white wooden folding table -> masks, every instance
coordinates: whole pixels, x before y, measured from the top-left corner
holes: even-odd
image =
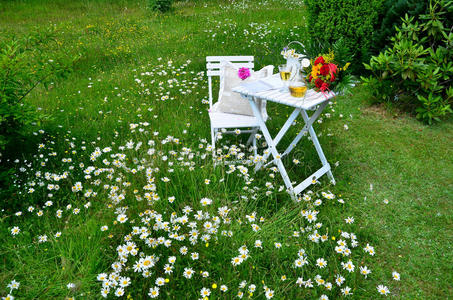
[[[264,151],[264,155],[256,165],[254,170],[256,171],[272,163],[276,165],[292,198],[296,199],[297,195],[309,186],[317,181],[322,175],[326,174],[332,183],[335,184],[335,180],[331,171],[331,167],[326,158],[313,128],[313,124],[320,115],[329,102],[329,100],[335,96],[334,92],[324,93],[318,93],[312,89],[308,90],[304,98],[296,98],[291,96],[289,92],[283,92],[279,90],[272,90],[260,92],[250,92],[244,86],[233,87],[233,91],[238,93],[247,98],[269,148]],[[322,164],[322,167],[300,183],[293,187],[292,183],[282,162],[282,158],[290,153],[305,134],[308,131]],[[257,106],[255,100],[260,99],[285,105],[295,108],[275,138],[272,138]],[[299,115],[303,118],[305,125],[282,154],[276,147]],[[273,160],[266,163],[267,159],[272,154]],[[315,110],[311,116],[306,112],[310,110]]]

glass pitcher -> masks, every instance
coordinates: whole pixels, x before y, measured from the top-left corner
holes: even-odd
[[[293,67],[291,74],[292,76],[289,83],[289,89],[291,96],[299,98],[301,98],[305,96],[307,89],[307,85],[304,78],[302,71],[300,67],[297,68]]]
[[[287,60],[286,64],[290,70],[291,74],[289,85],[289,90],[292,96],[299,98],[304,97],[307,89],[303,74],[302,73],[302,65],[308,61],[303,54],[298,54],[294,49],[289,48],[293,44],[298,44],[303,50],[304,48],[303,44],[297,41],[292,41],[283,49],[287,51],[286,61]]]

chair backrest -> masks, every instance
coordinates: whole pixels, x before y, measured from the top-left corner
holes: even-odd
[[[222,76],[221,67],[223,62],[230,62],[234,65],[239,68],[244,67],[248,68],[253,71],[254,65],[254,56],[207,56],[206,58],[207,66],[206,64],[208,80],[209,97],[209,101],[210,109],[212,109],[213,102],[212,89],[212,76]]]

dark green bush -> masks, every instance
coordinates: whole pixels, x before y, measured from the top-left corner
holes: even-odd
[[[308,33],[311,40],[323,44],[332,44],[342,38],[347,51],[351,53],[354,62],[351,66],[354,73],[358,73],[363,67],[362,62],[368,62],[371,56],[372,36],[374,31],[378,26],[379,17],[383,8],[383,0],[326,0],[322,1],[316,0],[306,0],[306,21]]]
[[[149,0],[149,8],[154,11],[159,11],[164,13],[170,10],[173,3],[173,0]]]
[[[396,32],[396,27],[400,27],[402,23],[402,19],[406,14],[410,17],[415,17],[416,21],[419,15],[423,13],[427,10],[428,2],[427,0],[386,0],[383,6],[382,13],[379,17],[378,27],[376,29],[373,34],[373,42],[372,46],[374,54],[378,53],[388,45],[390,44],[390,39]]]
[[[371,71],[373,75],[362,79],[366,85],[370,86],[378,102],[393,102],[404,106],[415,112],[418,118],[430,124],[436,121],[440,121],[442,117],[452,112],[451,106],[453,98],[453,89],[451,85],[453,78],[453,1],[436,0],[430,2],[427,12],[419,16],[420,23],[413,18],[406,15],[400,28],[397,28],[397,33],[391,38],[392,46],[371,59],[369,64],[364,64],[367,70]]]

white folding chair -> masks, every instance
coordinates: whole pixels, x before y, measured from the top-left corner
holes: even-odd
[[[222,76],[221,68],[223,62],[229,62],[239,68],[244,67],[254,70],[254,56],[206,56],[207,68],[208,83],[209,95],[209,102],[210,108],[209,113],[211,128],[212,150],[215,155],[215,144],[219,130],[224,129],[229,129],[233,128],[237,129],[242,128],[251,128],[247,130],[241,130],[241,133],[249,133],[251,134],[247,142],[248,147],[252,142],[255,156],[257,155],[256,134],[260,128],[256,117],[252,116],[219,112],[216,112],[213,108],[215,104],[213,104],[213,95],[212,76]],[[262,101],[259,107],[264,121],[266,121],[268,117],[266,109],[266,101]],[[224,133],[235,133],[234,129],[221,132]]]

